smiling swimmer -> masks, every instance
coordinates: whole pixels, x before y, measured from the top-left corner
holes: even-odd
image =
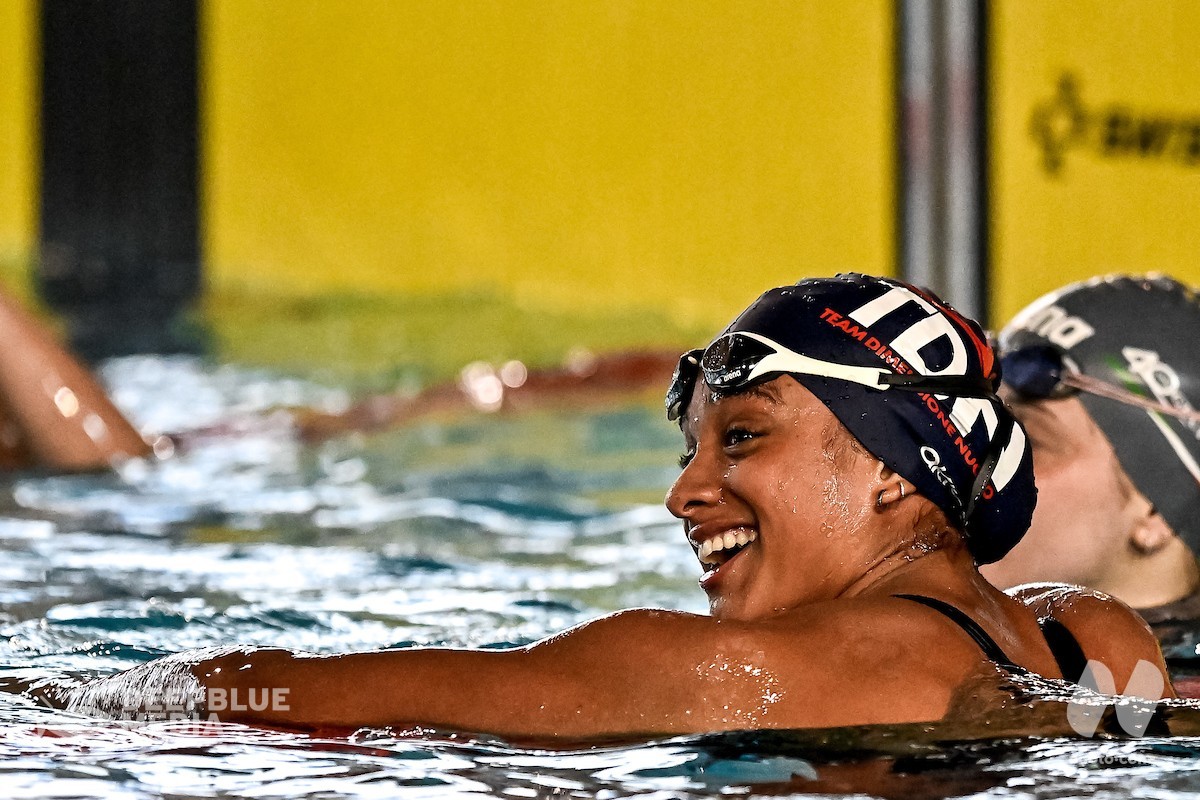
[[[679,420],[686,444],[683,469],[665,499],[701,563],[711,615],[634,608],[596,619],[524,647],[505,650],[418,648],[318,656],[277,649],[241,649],[180,653],[114,676],[42,693],[79,711],[153,704],[165,691],[186,692],[189,704],[222,720],[311,729],[417,725],[533,738],[676,734],[733,729],[823,727],[963,718],[1004,699],[1004,675],[1029,671],[1056,678],[1060,670],[1032,612],[982,579],[975,565],[999,559],[1019,541],[1036,501],[1026,436],[994,393],[998,380],[993,353],[980,329],[935,298],[898,281],[852,274],[803,282],[766,292],[706,349],[684,354],[668,395],[668,415]],[[1142,654],[1163,670],[1156,648]]]

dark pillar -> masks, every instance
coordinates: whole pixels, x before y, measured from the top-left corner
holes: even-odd
[[[902,274],[910,281],[933,289],[961,311],[987,324],[988,253],[987,35],[988,5],[985,0],[898,0],[897,5],[899,148],[898,238]]]
[[[92,359],[131,352],[175,352],[188,349],[195,338],[187,335],[180,315],[199,289],[197,0],[42,0],[40,14],[42,50],[41,121],[41,257],[37,280],[44,298],[67,319],[72,343],[84,356]]]

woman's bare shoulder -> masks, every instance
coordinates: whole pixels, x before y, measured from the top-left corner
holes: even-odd
[[[1107,633],[1109,639],[1118,634],[1157,643],[1149,626],[1137,612],[1125,603],[1101,591],[1077,585],[1054,583],[1032,583],[1010,588],[1007,593],[1025,605],[1041,619],[1053,619],[1079,628],[1080,632]]]
[[[1173,696],[1166,667],[1157,638],[1143,618],[1133,609],[1121,601],[1097,590],[1075,585],[1051,583],[1034,583],[1007,589],[1008,594],[1024,604],[1036,615],[1043,626],[1058,625],[1065,629],[1077,643],[1086,660],[1104,665],[1111,673],[1117,689],[1128,685],[1140,664],[1148,662],[1161,672],[1168,692]]]
[[[887,597],[846,599],[808,605],[763,621],[741,622],[685,613],[643,609],[626,610],[585,624],[541,645],[556,666],[608,663],[607,674],[619,670],[639,684],[645,698],[679,692],[723,696],[731,708],[756,709],[777,727],[802,727],[940,720],[962,682],[975,678],[988,664],[972,639],[914,603]]]

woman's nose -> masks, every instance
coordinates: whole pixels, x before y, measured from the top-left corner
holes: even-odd
[[[718,503],[721,496],[721,471],[713,458],[707,456],[702,449],[698,448],[667,493],[665,500],[666,507],[675,517],[683,519],[690,517],[695,510]]]

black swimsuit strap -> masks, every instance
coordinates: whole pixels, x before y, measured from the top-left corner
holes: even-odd
[[[938,599],[920,595],[906,594],[897,594],[893,597],[914,601],[941,613],[965,631],[981,649],[986,657],[1005,670],[1016,673],[1025,673],[1027,670],[1013,662],[989,634],[970,617],[958,608]]]
[[[1088,660],[1076,638],[1062,623],[1055,619],[1049,618],[1038,622],[1044,636],[1064,679],[1078,684],[1087,666]]]

